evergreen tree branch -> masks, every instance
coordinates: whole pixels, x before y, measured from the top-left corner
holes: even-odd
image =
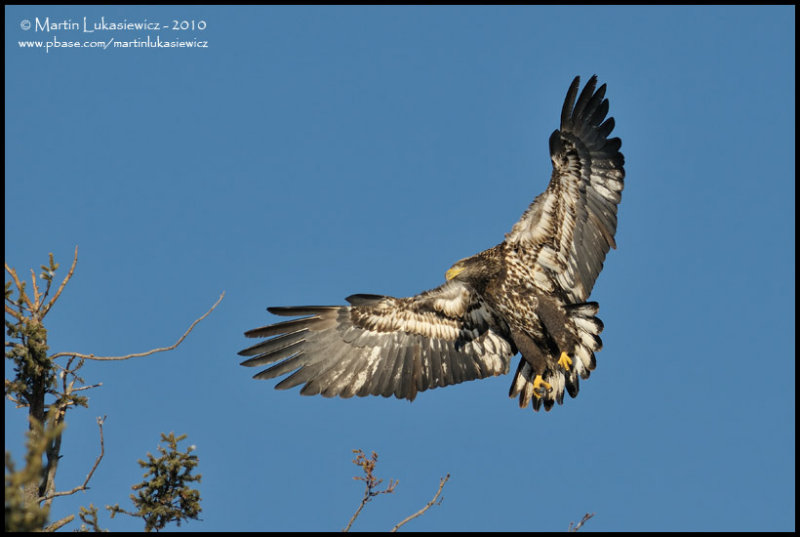
[[[32,269],[30,269],[32,278],[34,295],[33,308],[34,310],[38,310],[40,305],[40,301],[41,295],[40,295],[36,278],[35,271]]]
[[[131,487],[138,493],[129,495],[138,511],[130,512],[118,506],[106,506],[113,518],[119,513],[143,518],[146,532],[163,529],[168,523],[175,522],[179,527],[182,521],[197,519],[202,509],[199,504],[201,500],[199,491],[190,487],[191,482],[201,482],[201,475],[191,475],[198,462],[198,457],[190,454],[196,447],[190,445],[185,452],[178,451],[177,444],[186,438],[186,434],[176,437],[172,431],[169,435],[161,434],[162,442],[166,443],[167,447],[158,446],[161,457],[157,458],[148,452],[148,461],[139,460],[139,465],[147,470],[144,475],[145,481]]]
[[[73,262],[70,269],[55,294],[50,300],[47,305],[43,308],[39,318],[43,319],[55,303],[73,274],[78,260],[78,246],[76,245]],[[57,267],[57,265],[53,263],[52,254],[50,256],[51,266],[50,268],[53,272]],[[42,299],[46,298],[46,292]]]
[[[52,523],[45,527],[42,531],[47,532],[53,532],[59,529],[65,525],[73,521],[75,517],[74,513],[67,516],[57,521]]]
[[[86,532],[90,531],[99,532],[107,532],[110,530],[104,529],[99,526],[97,508],[91,503],[88,509],[82,506],[80,507],[79,516],[82,522],[80,529],[75,531]]]
[[[19,297],[20,301],[24,301],[27,306],[29,311],[33,311],[33,306],[30,299],[24,291],[25,285],[19,279],[16,273],[15,269],[9,267],[7,263],[5,263],[5,269],[12,277],[19,293]],[[7,306],[6,312],[10,313]]]
[[[6,313],[12,316],[18,320],[21,321],[24,317],[22,314],[16,311],[10,306],[7,303],[5,306],[5,313]],[[12,346],[16,345],[14,343],[6,342],[6,346]]]

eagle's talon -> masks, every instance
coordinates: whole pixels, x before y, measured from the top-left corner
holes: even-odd
[[[562,366],[566,371],[569,371],[571,366],[573,362],[571,358],[568,356],[566,352],[562,351],[561,355],[558,361],[558,365]]]
[[[541,399],[540,398],[551,390],[552,390],[552,386],[548,383],[544,381],[541,375],[536,375],[533,384],[533,394],[537,399]]]

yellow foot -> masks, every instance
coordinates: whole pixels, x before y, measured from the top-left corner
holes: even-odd
[[[573,362],[571,358],[564,352],[562,351],[561,355],[558,361],[558,364],[562,366],[565,370],[569,371],[571,366]]]
[[[533,394],[538,400],[543,395],[552,389],[552,386],[548,383],[544,381],[541,375],[536,375],[535,380],[534,378]]]

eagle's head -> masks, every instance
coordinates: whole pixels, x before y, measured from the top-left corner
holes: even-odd
[[[480,281],[496,276],[501,267],[498,248],[496,247],[481,252],[470,257],[462,259],[457,262],[446,272],[445,276],[447,281],[457,278],[461,280],[475,284]]]

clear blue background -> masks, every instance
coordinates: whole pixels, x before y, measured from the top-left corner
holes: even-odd
[[[169,345],[225,291],[224,301],[176,351],[119,363],[88,363],[83,377],[104,386],[89,393],[91,407],[69,413],[57,486],[60,491],[81,484],[99,450],[95,417],[106,414],[105,456],[87,492],[54,502],[53,521],[87,505],[128,504],[129,486],[142,479],[136,460],[155,450],[160,432],[186,433],[200,459],[203,519],[181,527],[187,530],[340,530],[355,510],[363,492],[351,449],[379,452],[378,476],[400,480],[395,495],[378,497],[362,514],[353,529],[386,530],[431,499],[442,476],[451,473],[442,504],[405,527],[410,530],[562,530],[588,512],[597,513],[585,530],[793,530],[795,526],[795,8],[787,7],[12,7],[6,7],[5,259],[23,275],[54,253],[65,275],[76,244],[81,248],[76,274],[47,320],[52,350],[119,355]],[[277,391],[238,365],[244,330],[274,321],[267,305],[336,304],[355,291],[406,296],[439,285],[451,263],[499,242],[551,177],[547,144],[572,77],[596,74],[605,83],[626,159],[626,185],[619,214],[618,249],[611,252],[593,293],[606,328],[596,371],[575,398],[547,414],[521,410],[507,396],[511,375],[422,393],[413,403],[379,398],[332,400]],[[206,20],[206,31],[152,32],[151,37],[208,40],[208,49],[22,49],[19,40],[143,38],[147,32],[24,32],[21,20]],[[26,414],[6,402],[6,446],[20,462]],[[101,513],[101,526],[141,530],[142,522]]]

